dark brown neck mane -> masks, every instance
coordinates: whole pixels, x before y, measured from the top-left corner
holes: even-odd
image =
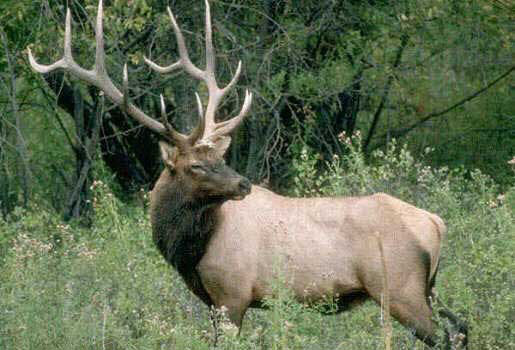
[[[168,173],[160,177],[169,177],[164,181],[159,181],[156,185],[151,207],[151,218],[154,242],[163,256],[180,274],[192,290],[204,300],[207,295],[202,286],[196,270],[197,265],[205,253],[209,241],[216,227],[218,220],[218,211],[223,200],[219,198],[194,198],[188,186]]]

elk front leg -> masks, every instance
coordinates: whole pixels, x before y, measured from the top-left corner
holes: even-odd
[[[211,315],[212,321],[215,328],[215,337],[218,336],[219,330],[225,333],[239,335],[242,325],[242,321],[246,311],[252,300],[251,288],[245,288],[240,285],[235,285],[228,283],[221,283],[217,282],[215,276],[207,274],[201,277],[203,286],[208,293],[213,304]]]
[[[224,331],[228,331],[232,333],[232,329],[237,330],[237,334],[239,334],[241,330],[242,322],[243,318],[248,306],[248,302],[243,302],[240,300],[236,300],[232,302],[228,302],[228,301],[216,303],[216,307],[213,314],[219,325]]]

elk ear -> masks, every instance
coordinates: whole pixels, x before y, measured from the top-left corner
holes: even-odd
[[[177,147],[171,146],[167,143],[163,141],[159,141],[159,145],[162,159],[166,166],[170,168],[170,169],[174,169],[176,165],[178,153],[178,151]]]
[[[231,142],[231,137],[229,136],[222,136],[217,139],[214,143],[214,150],[217,154],[219,157],[223,157],[225,153],[229,147]]]

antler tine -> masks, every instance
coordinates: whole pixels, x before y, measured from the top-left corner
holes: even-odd
[[[198,110],[199,116],[199,118],[203,118],[203,116],[204,116],[202,103],[200,97],[197,92],[195,92],[195,96],[196,96]]]
[[[221,136],[230,134],[241,122],[245,117],[249,111],[251,106],[253,94],[247,90],[246,90],[244,103],[240,112],[236,117],[230,119],[220,123],[217,123],[215,129],[213,133],[214,136]]]
[[[209,1],[205,0],[206,13],[205,16],[205,40],[206,62],[206,71],[207,75],[211,75],[214,79],[215,67],[215,54],[212,39],[212,28],[210,10]],[[216,80],[214,80],[215,85],[216,87]]]
[[[43,65],[38,63],[33,56],[30,47],[27,48],[28,50],[29,61],[33,69],[39,73],[45,74],[59,68],[67,68],[67,61],[73,61],[71,53],[71,14],[69,9],[67,9],[65,24],[64,52],[64,56],[59,60],[50,65]]]
[[[103,8],[102,4],[103,0],[99,0],[99,3],[97,13],[96,28],[95,32],[96,46],[95,67],[94,68],[98,75],[107,77],[105,67],[104,41],[103,32]],[[109,83],[113,84],[112,83],[111,79],[107,79]]]
[[[67,10],[65,24],[64,50],[64,54],[62,58],[54,63],[50,65],[43,65],[38,63],[33,56],[30,47],[28,49],[29,60],[31,65],[34,70],[40,73],[45,74],[60,68],[71,71],[73,69],[75,75],[88,81],[88,83],[91,79],[90,72],[78,66],[75,62],[72,55],[71,46],[71,13],[69,7]]]
[[[187,73],[197,79],[205,82],[208,89],[208,102],[204,118],[200,118],[205,125],[202,127],[203,133],[201,136],[204,140],[215,136],[221,136],[230,132],[238,125],[248,112],[252,99],[252,94],[247,92],[242,110],[238,116],[227,121],[217,124],[215,118],[216,112],[223,97],[234,87],[240,76],[242,68],[241,60],[238,64],[235,74],[227,86],[223,88],[219,88],[215,76],[216,65],[215,52],[212,37],[212,25],[209,1],[205,0],[206,11],[205,16],[205,38],[206,66],[205,70],[201,70],[192,63],[189,57],[183,35],[170,8],[167,9],[176,38],[180,57],[178,61],[166,67],[160,66],[145,57],[145,62],[154,70],[159,73],[169,73],[179,68],[183,68]],[[190,137],[197,136],[196,131],[201,129],[200,125]]]
[[[129,107],[129,96],[128,77],[128,72],[127,63],[124,64],[123,73],[123,110],[126,114]]]
[[[128,100],[128,80],[126,68],[124,70],[124,94],[122,94],[114,84],[108,75],[105,68],[105,60],[103,30],[103,1],[99,0],[96,25],[96,44],[95,65],[92,70],[87,70],[79,66],[73,59],[71,44],[71,12],[69,8],[67,10],[65,26],[64,51],[63,57],[59,60],[49,65],[44,65],[37,63],[32,54],[30,48],[28,48],[28,54],[30,63],[33,69],[38,72],[44,74],[48,73],[56,69],[61,69],[94,86],[103,91],[108,98],[114,103],[122,107],[132,117],[145,126],[157,133],[166,136],[166,129],[164,125],[148,116]]]
[[[200,97],[196,91],[195,94],[197,102],[199,117],[199,121],[196,128],[194,130],[189,137],[190,144],[193,145],[197,142],[196,141],[202,137],[205,131],[206,124],[205,121],[202,104]]]
[[[206,12],[206,36],[205,40],[206,52],[206,76],[205,81],[208,87],[209,95],[209,99],[206,114],[206,129],[204,138],[209,138],[215,135],[222,135],[222,133],[217,130],[228,130],[220,125],[226,125],[225,121],[219,124],[216,123],[215,114],[222,99],[234,86],[240,77],[242,66],[241,60],[239,62],[235,74],[229,83],[225,88],[219,88],[216,81],[215,72],[216,67],[215,58],[215,52],[212,39],[212,26],[209,1],[205,0]],[[232,130],[241,121],[247,112],[246,112],[233,119],[235,126],[230,129]],[[248,97],[246,95],[246,103]],[[246,109],[248,110],[250,103]]]
[[[171,10],[169,6],[167,9],[175,34],[178,45],[180,59],[176,62],[166,67],[159,66],[148,58],[144,57],[145,62],[154,70],[159,73],[163,74],[171,72],[178,68],[183,68],[191,75],[195,78],[199,80],[203,80],[205,73],[193,64],[190,59],[188,54],[187,49],[184,38],[181,31]]]
[[[167,132],[166,136],[164,137],[169,137],[176,143],[182,146],[184,146],[189,141],[189,137],[175,130],[169,122],[168,120],[164,98],[162,94],[160,94],[161,116],[163,124]]]

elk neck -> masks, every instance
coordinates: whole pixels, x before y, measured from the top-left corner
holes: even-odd
[[[188,279],[192,274],[196,274],[195,268],[205,252],[208,242],[217,226],[220,207],[224,200],[220,198],[203,198],[196,195],[186,181],[173,176],[166,168],[161,175],[152,192],[151,201],[151,218],[154,242],[166,260],[176,268],[183,278]]]

